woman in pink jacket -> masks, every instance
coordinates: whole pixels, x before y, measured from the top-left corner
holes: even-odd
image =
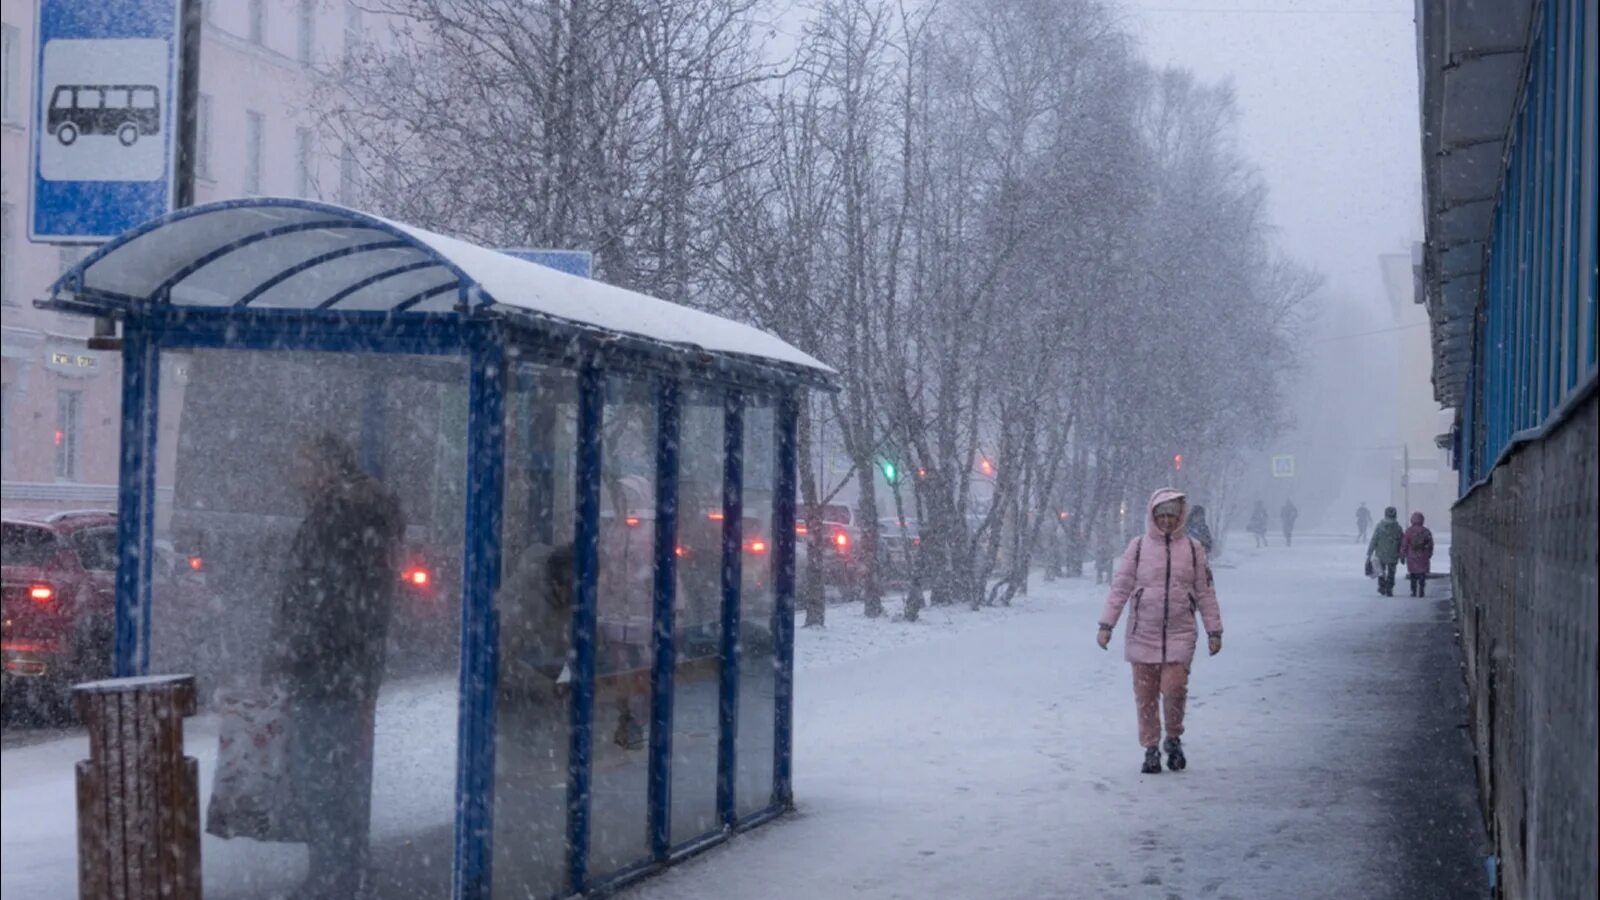
[[[1403,534],[1401,545],[1401,558],[1406,564],[1411,594],[1414,598],[1425,596],[1425,587],[1429,574],[1434,547],[1432,532],[1424,524],[1425,518],[1421,512],[1414,512],[1411,517],[1411,525]]]
[[[1098,645],[1105,650],[1125,606],[1131,606],[1125,638],[1125,658],[1132,665],[1140,744],[1145,748],[1143,773],[1160,773],[1161,719],[1165,719],[1167,766],[1176,771],[1187,766],[1181,740],[1190,666],[1195,655],[1198,633],[1195,617],[1197,609],[1204,622],[1211,656],[1220,652],[1223,627],[1205,550],[1185,534],[1188,507],[1184,493],[1170,487],[1156,490],[1150,498],[1146,533],[1129,544],[1121,558],[1099,624]],[[1164,717],[1158,715],[1158,703],[1163,706]]]

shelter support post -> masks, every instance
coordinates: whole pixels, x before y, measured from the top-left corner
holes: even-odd
[[[648,783],[651,849],[654,860],[666,862],[670,849],[671,763],[675,646],[676,563],[680,424],[679,383],[669,378],[661,378],[657,388],[657,421],[653,623],[652,718]]]
[[[495,747],[495,702],[498,679],[498,628],[494,599],[499,580],[504,453],[505,359],[497,338],[485,334],[473,345],[469,382],[468,459],[459,694],[460,705],[456,797],[455,863],[453,889],[454,900],[481,900],[490,896],[492,854]]]
[[[115,615],[111,645],[114,674],[122,678],[146,673],[149,664],[150,594],[153,549],[152,540],[155,493],[155,446],[158,411],[159,349],[142,319],[131,317],[125,322],[122,352],[121,413],[117,539],[118,560],[115,593]]]
[[[782,809],[793,808],[791,767],[792,753],[794,641],[796,565],[797,436],[799,401],[794,391],[785,391],[779,404],[776,424],[777,474],[776,494],[773,503],[774,605],[772,630],[776,655],[774,696],[775,724],[773,804]]]
[[[724,468],[721,583],[722,593],[720,648],[719,731],[717,793],[719,817],[725,827],[732,828],[737,822],[735,787],[739,667],[740,595],[742,572],[742,496],[744,399],[740,392],[730,389],[725,393],[724,416]]]
[[[573,689],[570,701],[570,723],[568,812],[570,889],[577,894],[588,890],[588,866],[593,704],[595,694],[598,551],[602,466],[602,428],[605,398],[604,373],[595,360],[585,361],[579,375],[577,454],[575,478],[576,512],[574,547],[575,584],[571,639],[573,666]]]

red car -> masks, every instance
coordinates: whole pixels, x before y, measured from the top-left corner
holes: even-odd
[[[0,517],[0,544],[4,544],[0,580],[3,585],[3,632],[0,636],[4,695],[8,705],[18,690],[36,691],[35,702],[64,705],[72,684],[111,675],[115,616],[115,573],[117,558],[117,521],[115,513],[91,510],[40,516],[7,513]],[[168,545],[158,542],[153,575],[158,602],[182,603],[186,619],[203,612],[204,579],[199,558],[178,561]]]

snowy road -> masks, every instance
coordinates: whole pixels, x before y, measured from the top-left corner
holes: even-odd
[[[920,623],[864,620],[858,606],[831,608],[829,628],[798,633],[795,786],[800,811],[630,890],[629,900],[712,898],[1348,898],[1467,898],[1481,896],[1484,846],[1476,814],[1449,607],[1438,599],[1378,598],[1351,543],[1307,537],[1301,546],[1227,553],[1216,574],[1228,632],[1223,655],[1197,661],[1192,682],[1187,772],[1139,776],[1129,672],[1118,649],[1101,652],[1092,643],[1103,590],[1084,580],[1039,585],[1017,608],[927,611]],[[75,895],[71,764],[87,752],[81,736],[10,747],[4,751],[2,893],[65,898]],[[451,728],[450,687],[395,684],[380,720],[380,758],[391,745],[398,764],[381,767],[374,835],[399,837],[431,824],[449,828],[451,747],[406,739]],[[206,839],[207,894],[294,883],[303,848]],[[205,717],[190,723],[190,744],[208,778],[216,740]],[[389,775],[405,790],[383,789]]]
[[[626,894],[632,900],[857,897],[888,898],[1459,898],[1483,896],[1483,847],[1475,803],[1448,606],[1436,599],[1380,598],[1360,572],[1360,552],[1349,543],[1309,539],[1291,549],[1235,550],[1216,573],[1228,631],[1224,653],[1195,663],[1188,728],[1189,771],[1141,777],[1128,669],[1117,650],[1103,654],[1092,642],[1103,590],[1081,581],[1037,587],[1022,610],[960,615],[945,628],[851,622],[836,610],[830,636],[800,637],[795,766],[796,816],[744,836]],[[917,629],[928,640],[866,649],[852,659],[833,659],[827,647],[878,631]]]

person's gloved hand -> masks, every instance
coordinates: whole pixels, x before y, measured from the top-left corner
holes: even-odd
[[[1096,640],[1099,647],[1104,650],[1108,648],[1112,633],[1111,629],[1102,627],[1098,631]]]
[[[1222,638],[1220,634],[1208,636],[1208,646],[1209,654],[1213,656],[1217,655],[1220,651],[1222,647]]]

